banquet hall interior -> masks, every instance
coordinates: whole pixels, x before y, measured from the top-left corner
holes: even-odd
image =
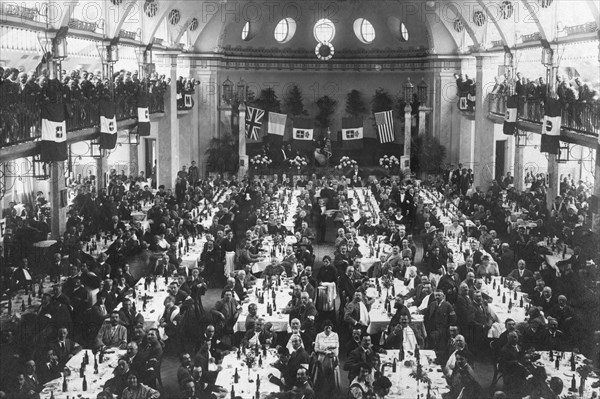
[[[0,11],[0,398],[28,399],[359,398],[387,399],[598,398],[600,389],[600,2],[591,0],[1,0]]]

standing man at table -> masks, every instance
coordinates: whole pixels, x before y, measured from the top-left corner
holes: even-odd
[[[427,334],[428,347],[435,350],[438,353],[444,353],[448,342],[448,329],[450,325],[456,324],[456,314],[452,305],[445,300],[445,296],[443,291],[439,289],[435,291],[435,301],[429,303],[428,308],[424,316],[424,323]]]
[[[344,371],[348,371],[348,380],[353,381],[355,377],[357,377],[359,373],[361,365],[365,364],[372,368],[378,361],[378,355],[371,346],[371,339],[370,335],[363,333],[361,337],[361,345],[355,349],[350,353],[346,362],[343,367]]]
[[[455,304],[457,299],[458,293],[458,288],[461,283],[460,278],[455,272],[456,265],[452,263],[448,263],[447,268],[447,273],[440,278],[438,284],[437,288],[443,291],[447,299],[451,304]]]
[[[242,309],[237,302],[233,297],[234,293],[232,290],[226,290],[224,294],[223,298],[215,304],[213,311],[220,319],[223,326],[223,335],[233,335],[233,327]]]
[[[363,294],[360,292],[355,292],[352,301],[346,307],[344,315],[344,320],[348,325],[349,329],[350,329],[356,326],[360,326],[364,332],[370,323],[369,309],[363,300]]]
[[[116,311],[111,312],[109,323],[104,323],[101,327],[96,338],[96,348],[102,349],[106,347],[111,348],[124,348],[127,343],[127,329],[123,326],[119,324],[119,312],[115,310]]]
[[[300,336],[296,334],[291,338],[291,342],[293,350],[290,354],[290,356],[287,364],[287,368],[290,381],[285,381],[286,387],[292,387],[296,386],[297,382],[297,369],[307,367],[303,365],[308,365],[309,361],[309,357],[308,354],[302,345],[302,340]]]

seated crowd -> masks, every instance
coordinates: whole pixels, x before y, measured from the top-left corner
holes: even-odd
[[[138,398],[130,392],[144,390],[146,397],[158,397],[161,390],[160,367],[164,353],[178,355],[181,362],[177,374],[181,398],[212,398],[226,392],[216,382],[223,357],[244,347],[269,346],[277,348],[278,359],[273,365],[283,377],[269,379],[283,390],[268,397],[303,398],[325,397],[338,391],[340,368],[348,373],[350,398],[386,398],[392,383],[381,372],[380,354],[396,349],[413,353],[419,348],[433,350],[450,388],[447,398],[480,399],[482,390],[474,375],[475,359],[490,358],[504,375],[506,394],[517,395],[532,391],[530,372],[524,365],[539,350],[592,352],[594,346],[580,341],[591,332],[578,322],[580,311],[598,303],[589,284],[598,280],[597,253],[588,226],[588,209],[574,187],[567,187],[548,213],[543,181],[523,194],[495,182],[487,192],[472,186],[472,172],[460,166],[441,176],[431,176],[419,186],[387,178],[354,179],[353,187],[364,186],[380,206],[378,216],[360,210],[357,220],[351,216],[357,200],[349,196],[346,178],[277,176],[228,181],[220,177],[201,179],[195,165],[179,170],[173,191],[160,185],[155,193],[142,178],[111,175],[107,188],[95,193],[92,184],[83,184],[70,209],[66,233],[52,248],[54,258],[47,269],[55,282],[52,293],[45,294],[33,321],[35,346],[19,341],[22,330],[5,332],[2,348],[2,388],[16,394],[39,393],[44,383],[57,377],[72,354],[84,348],[123,348],[127,352],[104,387],[103,397]],[[11,292],[33,285],[36,274],[27,260],[30,243],[26,233],[40,212],[21,214],[8,210],[14,237],[5,240],[2,264],[2,289]],[[288,305],[280,312],[289,317],[289,331],[277,331],[257,313],[257,305],[249,304],[244,333],[236,330],[242,307],[262,276],[267,284],[283,276],[294,279]],[[153,276],[168,276],[168,293],[159,322],[168,338],[165,342],[157,329],[144,329],[144,319],[130,298],[139,277],[152,281]],[[528,321],[501,320],[489,304],[495,299],[487,284],[493,276],[501,276],[529,296]],[[397,278],[408,290],[387,300],[396,311],[383,333],[368,334],[373,286],[370,277],[385,283]],[[292,230],[285,226],[278,210],[277,191],[292,188],[300,192]],[[182,266],[180,239],[202,237],[206,240],[196,268]],[[274,260],[260,273],[252,267],[264,259],[260,252],[267,235],[284,248],[281,260]],[[574,254],[551,266],[547,261],[548,249],[537,244],[555,236],[552,246],[570,245]],[[537,227],[514,226],[504,205],[507,201],[527,210]],[[208,228],[201,223],[207,214],[192,217],[192,209],[212,202],[216,193],[224,190]],[[388,254],[371,246],[371,253],[360,253],[359,240],[375,236],[392,249]],[[104,252],[92,257],[87,242],[96,236],[115,240]],[[327,229],[336,228],[334,252],[316,259],[315,247],[331,239]],[[146,216],[153,221],[146,229],[130,215],[144,204],[151,204]],[[149,260],[145,271],[131,274],[130,259],[147,254]],[[213,306],[204,306],[202,298],[211,287],[221,289],[221,299]],[[334,284],[339,297],[323,301],[317,294],[320,286]],[[460,253],[453,252],[448,243],[458,239],[471,243]],[[453,210],[452,224],[446,227],[439,219],[445,208]],[[441,197],[440,204],[424,201],[424,189]],[[366,258],[380,258],[365,272],[360,263]],[[344,364],[340,364],[341,345],[346,349]],[[295,244],[285,244],[286,236],[295,236]],[[413,321],[414,314],[422,314],[423,323]],[[493,334],[502,323],[502,334]],[[92,301],[88,293],[98,290]]]

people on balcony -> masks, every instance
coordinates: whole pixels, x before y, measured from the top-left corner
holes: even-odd
[[[164,75],[152,74],[147,78],[140,79],[137,71],[130,72],[123,70],[117,71],[111,79],[103,78],[100,71],[93,72],[80,69],[70,71],[62,70],[60,74],[58,93],[61,93],[66,108],[68,129],[72,129],[95,126],[99,123],[97,116],[98,100],[113,88],[117,106],[117,119],[136,114],[137,92],[146,87],[149,93],[149,107],[151,111],[157,109],[158,101],[160,102],[170,81]],[[24,72],[16,68],[0,68],[0,147],[35,138],[39,135],[40,117],[40,101],[48,100],[48,70]]]

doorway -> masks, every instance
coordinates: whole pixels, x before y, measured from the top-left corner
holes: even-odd
[[[157,161],[156,156],[156,139],[145,139],[145,157],[145,173],[146,177],[152,179],[152,188],[156,188],[156,183],[157,179],[156,172],[156,166]]]
[[[496,140],[495,163],[495,180],[501,179],[505,174],[505,162],[506,148],[507,140]]]

